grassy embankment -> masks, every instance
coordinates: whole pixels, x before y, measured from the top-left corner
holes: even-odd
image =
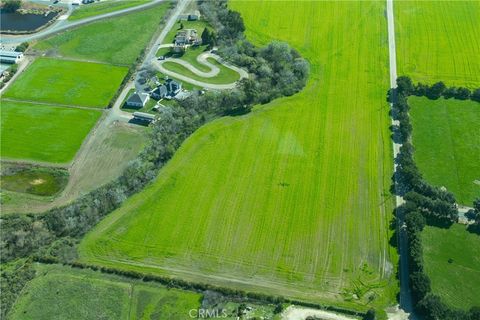
[[[234,9],[242,11],[247,27],[247,36],[261,46],[276,38],[289,42],[311,62],[311,77],[306,88],[299,94],[257,107],[248,116],[223,118],[206,125],[188,139],[152,185],[126,202],[123,207],[108,217],[84,239],[80,247],[81,260],[122,268],[180,276],[186,279],[293,297],[363,310],[371,306],[381,308],[394,302],[398,286],[394,276],[397,257],[394,249],[389,246],[389,222],[392,218],[392,199],[389,194],[392,164],[388,109],[385,97],[388,86],[388,57],[383,2],[346,3],[340,2],[262,2],[253,7],[247,2],[233,2]],[[284,18],[285,11],[289,13],[288,24]]]

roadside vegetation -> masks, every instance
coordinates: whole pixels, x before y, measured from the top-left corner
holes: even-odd
[[[64,164],[71,161],[85,138],[102,114],[99,110],[41,105],[30,103],[7,101],[2,101],[1,116],[1,153],[3,159],[17,159]]]
[[[94,16],[108,13],[129,8],[133,7],[150,2],[152,0],[131,0],[127,1],[119,0],[108,0],[101,2],[83,5],[75,9],[71,15],[69,16],[68,20],[73,21],[82,19]]]
[[[3,98],[68,105],[98,108],[104,108],[108,105],[128,71],[127,67],[122,67],[103,64],[47,58],[42,57],[35,60],[16,80],[4,93]]]
[[[140,56],[163,20],[166,12],[171,7],[170,3],[166,2],[148,10],[141,11],[97,22],[71,30],[41,41],[36,44],[33,49],[39,51],[45,51],[50,55],[59,55],[63,57],[88,60],[129,66],[135,62],[138,56]]]
[[[431,100],[425,97],[410,97],[408,102],[411,107],[410,115],[413,128],[412,137],[412,143],[415,148],[415,161],[426,180],[430,183],[439,187],[443,186],[453,193],[458,202],[463,205],[471,206],[475,198],[480,196],[480,102],[440,98],[436,100]]]

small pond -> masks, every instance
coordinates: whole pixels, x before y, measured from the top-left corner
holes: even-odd
[[[24,32],[33,31],[44,25],[57,16],[58,12],[51,12],[46,15],[44,14],[35,14],[31,13],[25,14],[21,14],[17,12],[12,13],[10,12],[0,12],[0,31]]]

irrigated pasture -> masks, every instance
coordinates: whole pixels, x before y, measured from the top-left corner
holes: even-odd
[[[431,281],[432,292],[440,296],[444,302],[455,308],[460,308],[467,310],[474,306],[478,306],[478,298],[480,295],[480,257],[478,253],[480,252],[480,236],[466,231],[463,225],[456,224],[448,229],[444,229],[433,227],[426,227],[422,233],[422,242],[423,246],[425,270]]]
[[[410,75],[413,80],[431,83],[438,81],[443,81],[448,85],[476,87],[480,86],[480,22],[480,1],[429,1],[417,0],[415,1],[395,1],[394,5],[395,11],[395,26],[396,30],[398,75]]]
[[[64,319],[78,320],[91,319],[150,319],[161,320],[165,319],[180,320],[188,319],[189,310],[199,308],[201,297],[198,293],[166,288],[158,285],[139,282],[87,270],[74,269],[53,265],[37,265],[37,276],[28,284],[14,306],[10,314],[10,319],[33,319],[37,320]]]
[[[150,0],[133,0],[125,1],[119,0],[115,1],[109,0],[111,1],[104,1],[97,3],[90,4],[81,6],[73,11],[73,13],[69,16],[68,20],[78,20],[93,16],[94,16],[111,12],[125,9],[143,4],[150,2]]]
[[[415,161],[427,181],[437,186],[444,186],[455,195],[458,202],[464,205],[471,206],[474,199],[480,197],[480,103],[472,101],[463,101],[451,99],[447,100],[443,99],[433,100],[417,97],[410,97],[409,102],[411,109],[410,113],[413,127],[413,144],[415,148]]]
[[[1,112],[1,158],[22,159],[63,164],[71,161],[88,133],[95,124],[101,115],[100,111],[92,109],[84,109],[33,104],[20,102],[2,101]]]
[[[32,101],[100,108],[105,108],[112,98],[119,87],[128,70],[126,67],[122,67],[95,63],[62,60],[49,58],[38,58],[20,75],[4,94],[4,98],[9,98]]]
[[[285,40],[295,47],[311,63],[311,76],[306,88],[299,94],[257,107],[247,116],[222,118],[201,128],[186,141],[150,187],[130,199],[89,233],[80,245],[81,261],[180,276],[186,279],[331,303],[364,310],[370,306],[383,306],[395,301],[397,286],[394,267],[397,258],[389,243],[393,199],[389,193],[392,163],[388,107],[385,95],[388,88],[388,57],[384,2],[264,1],[252,6],[250,2],[232,2],[233,7],[244,15],[249,38],[261,45],[273,39]]]
[[[73,30],[69,30],[60,34],[39,42],[34,48],[38,50],[44,50],[54,55],[57,54],[66,57],[91,60],[123,65],[131,65],[137,58],[141,52],[147,45],[158,28],[170,4],[166,2],[156,7],[103,21],[93,23]]]

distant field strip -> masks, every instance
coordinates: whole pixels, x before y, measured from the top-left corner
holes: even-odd
[[[7,90],[4,95],[4,98],[52,103],[100,108],[105,108],[112,98],[120,85],[128,70],[126,67],[121,67],[104,64],[63,60],[48,58],[37,58],[15,81]]]
[[[416,0],[414,1],[395,1],[395,23],[397,47],[398,67],[398,75],[410,75],[414,80],[430,83],[438,81],[443,81],[449,85],[459,85],[473,87],[480,87],[480,1],[430,1]]]
[[[389,222],[392,218],[393,201],[389,193],[392,163],[388,108],[385,95],[388,88],[388,61],[386,25],[384,2],[293,2],[262,1],[252,6],[250,2],[232,2],[233,7],[244,15],[249,38],[261,45],[275,38],[287,41],[310,61],[311,76],[306,88],[299,94],[257,107],[247,116],[221,118],[201,128],[186,141],[150,187],[132,198],[89,233],[80,245],[80,260],[124,268],[177,275],[193,280],[293,296],[309,300],[322,301],[364,310],[371,294],[377,295],[371,305],[384,306],[395,301],[397,283],[394,277],[397,255],[389,245]]]
[[[70,162],[75,155],[83,140],[102,114],[100,111],[96,110],[40,105],[20,102],[2,101],[1,108],[1,158],[48,162],[64,164]]]
[[[413,127],[413,143],[415,147],[415,158],[416,162],[427,181],[438,186],[444,186],[450,191],[454,193],[458,202],[464,205],[471,206],[474,199],[480,197],[480,138],[480,103],[471,101],[461,101],[452,99],[446,100],[442,98],[438,100],[433,101],[426,98],[410,97],[409,102],[411,106],[411,116]]]

